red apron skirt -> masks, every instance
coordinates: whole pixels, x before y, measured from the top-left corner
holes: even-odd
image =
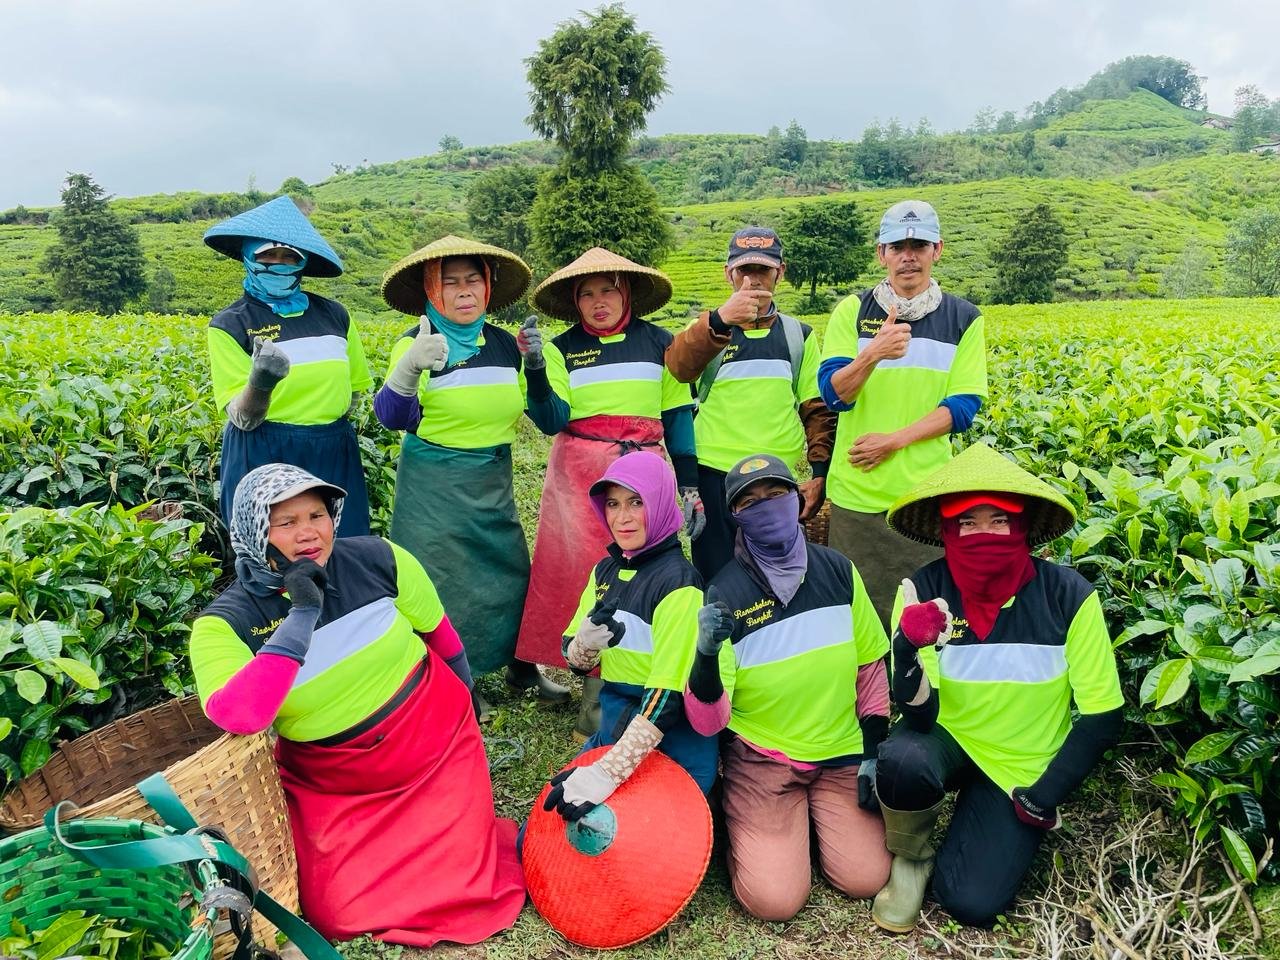
[[[539,510],[539,519],[528,589],[516,649],[518,659],[561,668],[567,667],[561,652],[563,634],[575,611],[592,568],[605,555],[612,539],[588,501],[589,488],[621,454],[642,448],[663,456],[661,420],[643,417],[600,415],[573,421],[553,440]]]
[[[513,925],[526,898],[522,870],[515,851],[515,822],[496,819],[486,755],[467,688],[438,658],[428,655],[423,679],[390,715],[344,743],[328,746],[278,739],[277,755],[297,853],[301,907],[305,918],[330,940],[346,940],[365,933],[389,942],[427,948],[443,940],[471,945]]]

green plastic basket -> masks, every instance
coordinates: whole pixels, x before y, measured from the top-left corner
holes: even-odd
[[[142,928],[171,949],[171,956],[183,960],[210,960],[216,908],[199,909],[203,891],[219,882],[215,866],[207,860],[195,864],[194,874],[181,864],[137,870],[100,870],[65,853],[43,826],[0,841],[0,931],[7,932],[14,917],[31,930],[42,930],[68,909],[123,920],[128,928]],[[63,822],[60,830],[68,841],[95,846],[171,836],[172,831],[140,821],[104,819]]]

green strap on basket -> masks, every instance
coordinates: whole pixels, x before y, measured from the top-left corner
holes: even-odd
[[[253,876],[253,869],[245,858],[230,844],[205,834],[192,834],[200,827],[162,774],[157,773],[137,784],[138,790],[169,827],[186,832],[160,838],[96,846],[70,842],[63,837],[58,817],[59,810],[67,803],[60,803],[45,814],[45,826],[58,843],[71,855],[100,869],[137,869],[208,860],[225,866],[247,878]],[[297,947],[310,960],[341,960],[340,954],[316,930],[261,889],[256,889],[253,906]]]

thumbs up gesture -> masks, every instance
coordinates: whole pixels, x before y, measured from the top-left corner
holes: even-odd
[[[531,315],[523,321],[517,336],[517,346],[522,356],[525,369],[530,370],[542,369],[546,365],[542,335],[537,325],[537,316]]]
[[[903,607],[898,627],[906,639],[916,648],[945,643],[950,639],[952,616],[946,600],[940,597],[924,602],[919,601],[914,583],[909,578],[902,581],[901,587]]]
[[[911,329],[909,323],[897,321],[897,306],[890,308],[888,315],[872,340],[869,349],[873,351],[877,360],[889,360],[902,358],[906,355],[911,339]]]

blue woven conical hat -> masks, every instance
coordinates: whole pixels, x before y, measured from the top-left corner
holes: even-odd
[[[213,226],[204,235],[204,242],[215,250],[237,261],[242,260],[242,247],[244,238],[257,238],[289,245],[309,254],[303,275],[319,277],[338,277],[344,272],[340,258],[288,196],[282,196]]]
[[[1073,506],[1063,494],[1024,470],[1008,458],[983,443],[975,443],[926,478],[889,508],[887,521],[894,530],[913,540],[941,546],[940,498],[949,494],[967,492],[984,492],[1016,494],[1024,498],[1029,543],[1033,545],[1049,542],[1066,533],[1074,524],[1076,516]]]

